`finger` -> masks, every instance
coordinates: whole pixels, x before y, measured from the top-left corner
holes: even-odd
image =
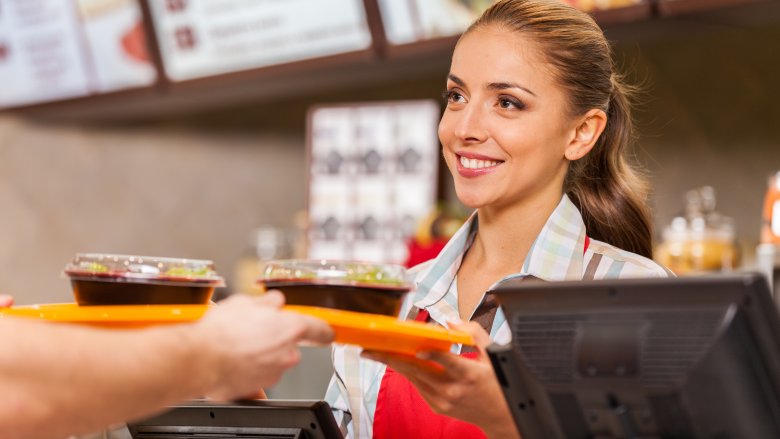
[[[225,299],[216,304],[220,306],[225,306],[233,304],[241,304],[236,306],[245,306],[252,303],[253,298],[243,293],[234,293]]]
[[[445,374],[440,365],[429,361],[424,361],[408,355],[382,352],[372,352],[369,354],[375,361],[379,361],[408,377],[419,377],[428,382],[442,382],[442,376]]]
[[[474,338],[475,345],[482,348],[489,346],[492,342],[490,339],[489,334],[476,322],[470,321],[472,322],[450,322],[448,326],[452,329],[468,333]]]
[[[380,351],[368,349],[364,349],[361,353],[361,356],[377,361],[381,361],[394,358],[408,360],[415,360],[416,357],[407,354],[397,353],[393,353],[385,351]]]
[[[285,297],[280,291],[276,290],[270,290],[257,299],[257,302],[261,304],[266,306],[270,306],[276,308],[280,308],[284,305],[285,301]]]
[[[328,344],[333,342],[335,335],[333,330],[328,323],[323,320],[315,318],[311,316],[289,313],[292,314],[304,324],[304,330],[301,335],[300,340],[320,344]]]
[[[438,402],[441,397],[441,390],[451,383],[448,381],[442,381],[440,372],[430,370],[431,365],[426,365],[418,367],[412,360],[397,358],[390,358],[386,364],[398,373],[402,375],[415,387],[426,402],[432,407],[438,407]]]
[[[459,316],[451,316],[444,322],[444,326],[449,329],[453,329],[454,325],[464,324],[463,320],[461,320]]]
[[[236,398],[237,401],[242,401],[263,400],[268,399],[266,394],[262,388],[258,391],[256,391],[239,398]]]
[[[0,307],[9,307],[13,305],[14,300],[12,296],[4,295],[0,295]]]
[[[469,368],[473,366],[475,362],[472,360],[464,358],[449,352],[429,351],[418,353],[418,359],[427,360],[439,365],[446,374],[453,378],[462,376],[470,370]]]
[[[361,354],[363,357],[386,364],[408,363],[428,371],[436,373],[441,373],[441,367],[438,365],[429,361],[423,360],[411,355],[378,351],[364,350]]]

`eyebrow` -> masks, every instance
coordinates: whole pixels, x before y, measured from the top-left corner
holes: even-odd
[[[490,90],[503,90],[516,88],[524,91],[533,96],[537,96],[532,91],[516,83],[512,82],[497,82],[487,84],[486,88]],[[465,81],[455,75],[449,73],[448,78],[449,79],[461,87],[465,87]]]

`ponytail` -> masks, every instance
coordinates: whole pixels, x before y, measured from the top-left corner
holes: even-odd
[[[646,203],[647,185],[642,177],[626,159],[626,153],[632,142],[634,137],[629,98],[630,89],[613,76],[611,81],[613,88],[607,108],[607,124],[599,140],[589,154],[577,161],[572,162],[564,186],[564,190],[581,212],[589,236],[628,251],[647,257],[652,256],[652,224]]]

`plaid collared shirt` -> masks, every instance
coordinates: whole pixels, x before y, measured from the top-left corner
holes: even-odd
[[[586,231],[580,212],[565,194],[561,201],[549,218],[531,248],[520,272],[503,278],[491,288],[508,279],[531,276],[548,281],[642,277],[666,277],[672,275],[666,269],[649,259],[596,240],[591,240],[585,252]],[[332,356],[335,373],[327,390],[326,399],[333,409],[334,414],[345,435],[352,438],[372,438],[374,416],[379,388],[386,368],[384,364],[360,358],[360,347],[338,345],[333,348]],[[428,310],[431,320],[440,325],[459,318],[456,275],[466,252],[474,239],[478,227],[476,212],[459,230],[435,259],[419,265],[408,271],[417,289],[406,298],[400,314],[402,319],[413,319],[421,309]],[[510,342],[510,329],[502,311],[498,308],[490,320],[488,331],[493,342],[503,344]],[[462,346],[454,345],[451,352],[460,353]]]

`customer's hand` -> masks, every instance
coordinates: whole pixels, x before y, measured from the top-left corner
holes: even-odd
[[[278,292],[269,292],[260,298],[238,295],[223,301],[212,309],[195,325],[197,336],[202,338],[203,353],[211,370],[207,371],[213,378],[211,389],[207,396],[214,399],[229,400],[258,394],[262,387],[275,385],[284,371],[296,365],[300,359],[297,343],[303,341],[321,344],[332,342],[333,332],[327,323],[312,317],[281,310],[285,298]]]
[[[5,307],[9,307],[13,305],[14,300],[12,296],[4,295],[0,294],[0,308]]]
[[[474,338],[478,352],[477,359],[469,359],[447,352],[421,352],[415,357],[384,352],[364,351],[362,356],[377,361],[383,362],[408,379],[416,388],[434,412],[456,418],[479,426],[489,438],[520,438],[485,349],[491,342],[488,334],[476,322],[458,323],[451,322],[449,328],[470,333]]]

